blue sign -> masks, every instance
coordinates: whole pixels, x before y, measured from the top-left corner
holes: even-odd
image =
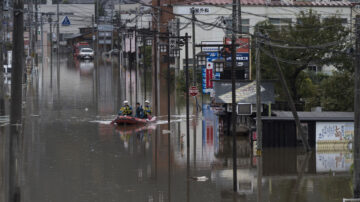
[[[249,61],[249,53],[237,53],[236,56],[236,61],[247,62]],[[227,55],[226,60],[226,61],[230,62],[231,60],[231,55]]]
[[[215,80],[220,80],[220,72],[216,72],[215,75]]]
[[[71,24],[71,23],[68,17],[66,16],[65,16],[62,22],[62,26],[70,26]]]
[[[202,68],[202,88],[203,94],[207,93],[206,90],[206,68],[204,65]]]

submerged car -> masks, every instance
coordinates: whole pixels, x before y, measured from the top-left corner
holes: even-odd
[[[94,51],[90,48],[82,48],[79,53],[80,60],[81,59],[93,59],[94,57]]]

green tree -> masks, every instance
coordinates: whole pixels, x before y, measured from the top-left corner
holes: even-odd
[[[318,99],[320,95],[324,96],[324,93],[330,93],[326,85],[334,81],[331,80],[322,82],[327,77],[313,75],[310,71],[306,71],[310,65],[316,65],[317,67],[332,66],[341,72],[334,76],[340,76],[343,72],[347,72],[351,73],[353,71],[351,55],[344,53],[350,47],[349,40],[350,31],[344,26],[341,19],[335,16],[329,18],[321,19],[320,16],[311,10],[307,12],[301,12],[297,18],[296,23],[291,23],[286,26],[276,27],[268,21],[261,22],[257,26],[261,34],[268,37],[271,41],[276,57],[278,57],[292,95],[295,102],[304,101],[308,104],[308,109],[312,105],[318,105],[326,101],[323,99]],[[264,42],[261,46],[261,57],[262,79],[278,79],[274,57],[271,53],[269,44]],[[286,100],[285,95],[281,87],[280,82],[277,82],[275,86],[278,100]],[[339,106],[331,109],[345,109]],[[290,48],[292,47],[312,47],[310,48]],[[261,41],[266,42],[269,40],[263,38]],[[338,78],[328,78],[332,80]],[[350,75],[342,75],[342,77]],[[330,99],[328,95],[325,96]]]
[[[333,73],[333,75],[322,81],[319,87],[320,91],[320,97],[321,105],[325,110],[330,111],[353,111],[354,105],[354,77],[353,73],[347,70],[337,71]]]

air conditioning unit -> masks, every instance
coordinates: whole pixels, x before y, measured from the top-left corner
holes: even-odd
[[[237,106],[237,110],[236,110],[238,115],[251,115],[253,111],[252,106],[252,104],[248,103],[238,103]]]

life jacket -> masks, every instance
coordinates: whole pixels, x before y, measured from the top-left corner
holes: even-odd
[[[132,115],[132,108],[129,106],[124,106],[120,109],[120,113],[119,114],[130,116]]]
[[[144,109],[144,115],[146,116],[151,115],[152,111],[150,106],[145,106]]]

